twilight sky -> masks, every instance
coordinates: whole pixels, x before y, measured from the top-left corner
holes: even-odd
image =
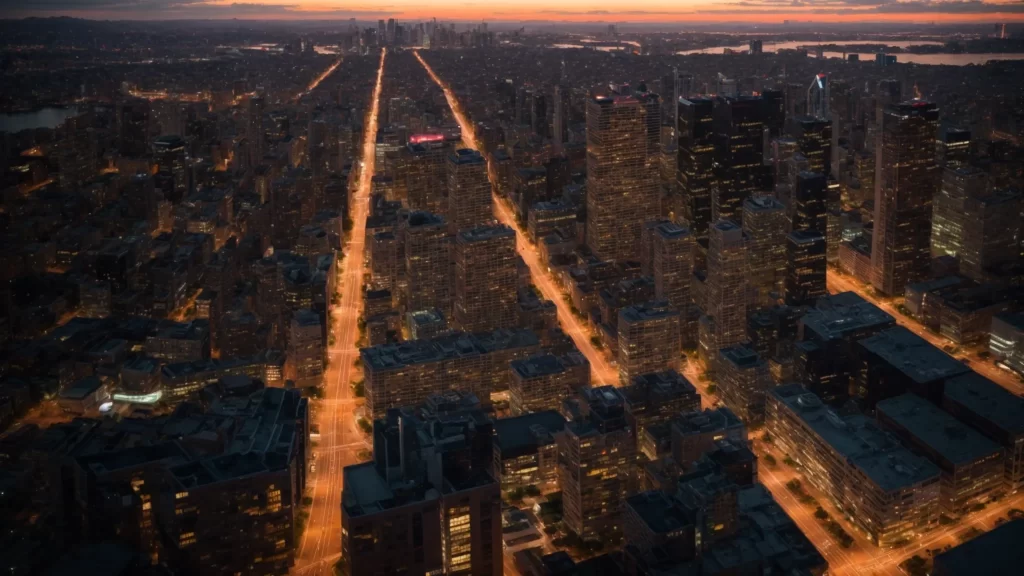
[[[779,22],[786,20],[841,22],[1024,22],[1024,0],[639,0],[632,2],[621,0],[515,0],[498,4],[481,0],[383,0],[379,3],[362,0],[201,0],[0,0],[0,17],[49,16],[61,15],[100,19],[204,19],[227,18],[267,19],[339,19],[356,18],[362,20],[392,17],[401,20],[423,20],[433,17],[443,20],[476,21],[520,21],[524,20],[693,23],[702,22]]]

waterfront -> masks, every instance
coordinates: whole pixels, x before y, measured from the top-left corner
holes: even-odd
[[[974,64],[982,65],[991,60],[1024,60],[1024,54],[1016,53],[940,54],[918,54],[898,52],[893,54],[899,63],[911,63],[927,65],[945,65],[962,66]],[[775,52],[779,50],[788,50],[819,45],[874,46],[881,44],[892,47],[905,48],[915,45],[937,45],[941,43],[932,41],[899,41],[853,42],[834,41],[821,43],[801,41],[764,44],[764,52]],[[710,54],[723,54],[728,50],[739,51],[748,50],[748,44],[730,46],[723,46],[678,52],[679,55]],[[875,51],[824,51],[824,58],[841,58],[845,55],[857,53],[862,61],[875,59]]]

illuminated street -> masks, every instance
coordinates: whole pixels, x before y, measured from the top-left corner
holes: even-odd
[[[374,147],[386,53],[383,49],[369,112],[366,118],[362,156],[363,160],[357,191],[351,202],[353,227],[340,274],[340,302],[330,310],[336,344],[329,349],[329,364],[325,377],[325,398],[315,404],[316,418],[320,432],[319,444],[313,451],[318,455],[315,461],[316,471],[311,475],[310,490],[313,499],[306,528],[298,548],[293,574],[333,574],[333,565],[340,556],[341,536],[341,502],[343,467],[359,462],[358,453],[369,448],[356,424],[355,411],[361,401],[354,397],[350,385],[354,376],[354,362],[358,354],[356,346],[359,337],[358,322],[362,300],[364,265],[365,226],[368,213],[368,198],[375,165]]]
[[[618,384],[618,370],[611,365],[604,353],[596,348],[590,341],[591,332],[586,325],[573,315],[561,292],[549,272],[541,263],[537,250],[520,230],[517,234],[517,250],[530,270],[533,283],[540,291],[544,298],[552,301],[556,305],[558,319],[562,328],[573,340],[576,346],[585,356],[590,363],[593,384]],[[470,148],[479,149],[474,133],[474,128],[465,115],[449,86],[440,79],[418,51],[414,51],[415,56],[424,67],[432,80],[442,88],[453,113],[460,127],[464,143]],[[494,198],[495,216],[504,224],[518,230],[518,226],[511,212],[503,200],[495,193],[494,176],[488,156],[489,174],[492,181],[492,193]]]

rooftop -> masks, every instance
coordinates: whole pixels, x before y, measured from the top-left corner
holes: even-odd
[[[511,369],[517,374],[520,379],[538,378],[554,374],[558,374],[564,372],[566,367],[558,356],[548,353],[512,361],[510,364]]]
[[[360,353],[365,365],[372,370],[392,370],[411,365],[435,362],[442,360],[485,354],[499,350],[535,346],[540,343],[536,334],[529,330],[515,329],[513,330],[498,330],[492,333],[470,334],[463,332],[455,332],[432,338],[385,344],[361,349]]]
[[[884,423],[886,418],[894,422],[923,444],[927,446],[947,461],[956,464],[965,464],[1002,451],[1001,447],[928,401],[914,394],[905,394],[878,402],[876,409],[880,419]]]
[[[628,323],[663,319],[675,316],[679,316],[679,311],[673,308],[668,307],[665,302],[650,302],[646,304],[626,307],[620,310],[620,321],[624,321]]]
[[[955,402],[1008,434],[1011,438],[1024,435],[1024,399],[1012,393],[1003,387],[975,372],[971,371],[947,380],[944,387],[944,394],[947,401]]]
[[[535,451],[538,446],[542,445],[542,440],[557,432],[561,431],[565,428],[566,420],[560,413],[554,410],[546,410],[515,417],[498,419],[494,421],[494,441],[501,451],[503,458],[513,457]]]
[[[860,346],[873,353],[917,383],[924,384],[946,379],[969,371],[968,367],[929,343],[906,328],[898,326],[884,331],[859,341]]]
[[[801,319],[804,339],[810,339],[807,332],[815,339],[822,342],[841,338],[850,333],[872,327],[892,326],[896,323],[893,317],[873,304],[862,299],[852,292],[841,295],[829,295],[819,298],[815,307],[809,310]],[[851,302],[852,296],[856,296],[856,301]]]
[[[502,224],[480,226],[463,230],[458,233],[459,240],[462,242],[479,242],[491,240],[497,238],[515,238],[515,231],[511,228]]]
[[[449,162],[460,165],[473,165],[475,164],[484,165],[485,161],[482,155],[477,151],[470,149],[460,149],[449,155]]]
[[[650,530],[657,534],[666,534],[694,524],[694,518],[688,518],[682,507],[675,505],[669,495],[660,490],[652,490],[633,495],[626,499],[626,505],[637,514]]]
[[[673,428],[684,434],[700,434],[720,430],[744,427],[744,423],[728,408],[723,406],[718,408],[683,414],[673,420]]]
[[[776,388],[769,393],[789,407],[804,423],[814,433],[850,463],[862,471],[864,475],[887,493],[908,488],[939,476],[939,469],[927,459],[916,455],[904,446],[893,436],[868,417],[858,414],[842,417],[801,385],[791,384]]]

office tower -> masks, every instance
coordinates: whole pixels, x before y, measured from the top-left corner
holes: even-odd
[[[263,161],[263,157],[265,153],[265,142],[264,115],[266,111],[266,102],[264,96],[254,96],[249,99],[247,131],[246,137],[248,141],[250,149],[250,158],[254,167]]]
[[[377,42],[378,46],[382,46],[386,43],[387,39],[387,31],[386,24],[384,19],[378,19],[377,36]]]
[[[699,238],[707,237],[711,221],[711,196],[715,183],[714,163],[715,155],[713,120],[713,101],[706,98],[682,98],[677,103],[678,112],[677,187],[676,217],[686,222],[693,234]]]
[[[630,384],[639,375],[671,369],[678,370],[681,353],[680,328],[680,312],[663,301],[647,302],[647,304],[627,307],[620,310],[617,323],[618,331],[618,352],[617,357],[620,384],[624,386]]]
[[[719,97],[726,98],[735,98],[739,96],[738,85],[736,79],[726,77],[723,73],[718,73],[716,81],[716,90],[715,94]]]
[[[763,41],[759,39],[754,40],[750,40],[749,45],[749,54],[763,54]]]
[[[393,231],[382,231],[373,234],[367,244],[370,278],[370,282],[373,288],[398,292],[399,280],[405,264],[399,255],[403,248]]]
[[[764,421],[765,393],[775,386],[770,374],[767,361],[759,356],[755,351],[744,345],[736,345],[719,349],[718,371],[718,392],[723,404],[728,407],[749,427],[760,427]]]
[[[949,166],[942,171],[942,182],[933,200],[931,228],[931,253],[933,257],[950,256],[959,259],[962,255],[965,238],[965,220],[967,216],[966,205],[969,198],[980,198],[987,193],[989,182],[988,175],[981,169],[970,166]]]
[[[714,101],[715,163],[715,182],[711,194],[711,219],[716,222],[723,219],[741,223],[743,201],[753,193],[769,189],[770,177],[763,160],[764,131],[763,118],[763,103],[760,97],[742,96],[735,98],[717,97]]]
[[[569,115],[571,110],[571,95],[570,88],[564,84],[555,85],[554,94],[553,130],[554,152],[557,156],[563,153],[564,145],[568,138]]]
[[[685,72],[681,72],[674,68],[675,82],[674,96],[672,104],[678,114],[678,106],[681,99],[685,99],[689,100],[694,91],[694,78],[692,74]],[[674,126],[679,126],[677,122]]]
[[[631,481],[635,459],[635,443],[625,419],[623,399],[613,386],[605,386],[598,388],[581,390],[581,403],[586,405],[587,411],[582,417],[567,424],[564,430],[556,435],[559,457],[558,481],[563,495],[563,521],[566,527],[585,541],[598,540],[608,545],[616,545],[621,538],[621,508]]]
[[[898,104],[904,101],[902,94],[902,85],[900,81],[896,79],[885,79],[878,82],[876,89],[875,100],[875,113],[874,120],[876,125],[881,128],[883,121],[883,117],[888,106]]]
[[[651,215],[659,213],[660,202],[656,172],[648,161],[647,150],[647,109],[637,98],[630,96],[596,96],[587,102],[587,207],[586,240],[588,246],[602,258],[612,260],[627,260],[635,257],[640,247],[641,226]]]
[[[971,132],[965,129],[949,126],[945,126],[940,129],[936,142],[936,162],[940,170],[950,167],[954,168],[964,166],[970,160],[971,152]]]
[[[821,119],[828,119],[831,117],[830,106],[830,84],[829,79],[824,73],[820,73],[815,76],[807,90],[807,115]]]
[[[158,172],[163,172],[171,175],[173,179],[173,187],[174,195],[167,199],[173,202],[177,202],[181,200],[191,192],[189,158],[186,148],[186,142],[178,136],[169,135],[156,139],[152,145],[152,149]]]
[[[938,110],[935,104],[918,101],[889,106],[886,110],[882,125],[881,145],[877,151],[875,194],[875,211],[872,256],[872,283],[876,290],[890,296],[903,294],[906,284],[924,278],[930,267],[930,241],[932,202],[939,184],[934,145],[938,119]]]
[[[494,219],[491,190],[488,178],[486,161],[479,152],[468,149],[461,149],[448,156],[447,165],[448,206],[447,217],[453,232],[486,224]]]
[[[457,326],[466,332],[479,332],[514,327],[517,319],[517,301],[516,234],[513,229],[503,225],[495,225],[463,229],[456,236],[454,249],[455,271],[454,302],[454,319]]]
[[[908,392],[912,392],[937,404],[941,403],[945,380],[971,372],[970,368],[908,329],[900,325],[874,334],[857,342],[855,355],[859,364],[855,371],[856,380],[851,388],[860,406],[868,410],[872,410],[879,401]]]
[[[420,134],[410,136],[409,142],[400,158],[401,165],[396,169],[395,182],[397,198],[406,200],[406,207],[411,210],[420,210],[444,216],[449,208],[449,201],[447,197],[447,171],[446,159],[450,150],[445,144],[443,134]]]
[[[827,195],[828,191],[826,178],[823,173],[810,171],[802,171],[797,175],[795,188],[793,192],[791,211],[791,231],[815,231],[823,235],[827,232]]]
[[[494,576],[502,574],[501,507],[500,485],[490,473],[493,457],[493,425],[472,394],[449,393],[429,397],[421,407],[411,405],[389,412],[385,418],[374,421],[372,461],[343,468],[341,574],[348,576],[401,573]]]
[[[386,41],[389,45],[395,43],[395,32],[396,28],[394,18],[388,18],[386,26]]]
[[[784,127],[786,112],[784,94],[781,90],[773,89],[764,89],[761,93],[762,104],[764,111],[763,118],[764,126],[768,137],[772,139],[779,138],[782,134]],[[771,152],[767,148],[766,153]]]
[[[788,235],[786,240],[787,262],[787,270],[785,290],[785,303],[791,306],[810,305],[818,298],[826,294],[827,247],[825,237],[816,230],[801,231],[797,230]]]
[[[320,315],[311,310],[305,309],[295,312],[291,320],[288,342],[288,360],[292,367],[292,376],[297,387],[316,387],[323,383],[325,350]]]
[[[530,106],[530,123],[533,133],[543,138],[549,138],[548,107],[548,102],[546,96],[543,92],[537,92],[532,95]]]
[[[791,123],[790,130],[797,142],[797,148],[807,159],[810,170],[827,176],[831,174],[831,153],[833,129],[831,120],[819,117],[805,116],[793,119]]]
[[[719,220],[710,230],[707,264],[707,308],[704,312],[713,324],[709,338],[700,344],[706,358],[713,362],[719,349],[741,343],[746,340],[746,313],[747,240],[740,226],[729,220]]]
[[[666,302],[685,316],[692,304],[690,292],[690,278],[692,271],[694,239],[688,228],[672,223],[661,223],[654,229],[653,242],[652,274],[655,286],[655,297]]]
[[[841,505],[843,509],[857,511],[850,519],[866,531],[871,541],[881,548],[911,539],[935,524],[939,511],[939,468],[923,457],[915,455],[869,417],[858,414],[843,417],[802,386],[793,384],[776,388],[766,395],[765,428],[780,449],[804,468],[807,482]]]
[[[149,135],[151,110],[149,101],[141,99],[132,98],[118,102],[116,109],[117,148],[122,156],[137,158],[144,156],[149,148],[150,139]]]
[[[415,210],[402,223],[400,231],[404,245],[404,279],[406,283],[404,294],[401,300],[402,308],[408,312],[437,308],[450,317],[451,305],[451,239],[446,221],[437,215]]]
[[[656,165],[661,151],[661,99],[659,95],[648,91],[640,91],[634,95],[644,107],[646,112],[644,118],[646,133],[646,151],[649,165]],[[645,85],[641,85],[641,90],[645,89]]]
[[[878,402],[875,413],[879,423],[911,448],[929,456],[940,468],[940,506],[947,514],[958,515],[966,513],[975,505],[987,502],[995,490],[1004,488],[1004,457],[1002,447],[932,403],[914,394],[905,394]]]
[[[513,415],[517,415],[548,410],[560,410],[564,400],[581,388],[590,385],[590,365],[583,356],[576,351],[565,355],[546,353],[516,360],[510,363],[509,406]]]
[[[744,201],[743,232],[747,239],[746,279],[749,296],[748,303],[754,309],[772,306],[784,292],[786,269],[786,237],[788,226],[785,208],[779,201],[770,196],[753,196]]]
[[[1000,269],[1008,264],[1012,266],[1021,261],[1021,217],[1024,207],[1021,191],[1013,189],[1000,189],[981,197],[969,197],[965,203],[963,246],[962,255],[960,259],[960,272],[966,277],[979,282],[989,281],[998,278]]]

